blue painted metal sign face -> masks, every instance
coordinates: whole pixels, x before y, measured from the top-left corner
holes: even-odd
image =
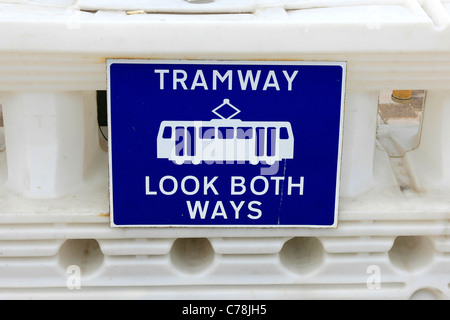
[[[317,62],[274,62],[123,60],[108,60],[108,94],[111,226],[283,226],[336,227],[337,217],[345,79],[345,63]]]

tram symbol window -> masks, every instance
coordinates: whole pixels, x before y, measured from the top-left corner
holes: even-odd
[[[237,130],[237,134],[236,138],[239,139],[252,139],[253,135],[253,128],[249,127],[238,127]]]
[[[202,127],[201,130],[201,134],[200,139],[215,139],[216,135],[215,128],[213,127]]]
[[[218,138],[221,139],[234,139],[235,133],[234,135],[235,128],[231,127],[218,127]]]
[[[171,139],[172,137],[172,127],[168,126],[163,128],[165,129],[164,130],[162,135],[163,139]]]

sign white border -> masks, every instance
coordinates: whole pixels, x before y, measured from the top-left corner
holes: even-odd
[[[286,61],[268,60],[174,60],[152,59],[107,59],[107,106],[108,128],[108,143],[109,187],[110,226],[117,228],[215,228],[249,228],[253,229],[272,228],[315,228],[328,229],[337,228],[338,224],[339,198],[340,190],[341,167],[343,140],[344,119],[346,84],[346,67],[347,63],[342,61],[312,61],[290,60]],[[334,212],[334,224],[325,226],[321,225],[196,225],[198,224],[188,225],[118,225],[114,224],[113,195],[112,168],[112,158],[111,97],[110,93],[111,84],[110,67],[115,63],[140,64],[202,64],[209,65],[213,64],[226,65],[293,65],[306,66],[310,65],[315,66],[340,66],[342,69],[342,86],[340,111],[340,120],[339,139],[338,156],[336,180],[335,207]]]

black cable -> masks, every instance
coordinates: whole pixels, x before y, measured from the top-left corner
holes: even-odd
[[[101,126],[99,126],[99,130],[101,134],[106,141],[108,141],[108,139],[104,134],[102,130]]]

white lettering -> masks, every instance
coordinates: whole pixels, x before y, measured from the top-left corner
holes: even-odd
[[[275,72],[276,71],[270,70],[266,79],[263,89],[263,91],[266,91],[268,87],[273,87],[278,91],[280,91],[280,89],[277,78]]]
[[[271,176],[271,180],[274,180],[275,182],[275,195],[279,195],[280,189],[280,181],[284,180],[284,177],[282,176]]]
[[[202,70],[197,70],[191,88],[191,90],[195,90],[196,87],[199,86],[203,87],[206,90],[208,90],[208,87]],[[200,78],[200,82],[198,81]]]
[[[245,77],[245,80],[243,77],[242,72],[243,71],[239,70],[237,71],[241,87],[242,90],[247,90],[247,86],[249,81],[250,81],[252,90],[257,90],[257,87],[259,82],[260,74],[261,76],[261,72],[259,69],[256,74],[256,78],[254,78],[253,73],[251,70],[247,70]]]
[[[235,211],[235,219],[239,219],[239,214],[240,210],[243,206],[245,203],[245,201],[241,201],[237,207],[234,202],[235,201],[230,201],[231,206],[232,206]]]
[[[252,178],[247,185],[245,176],[231,176],[229,194],[235,196],[244,195],[248,191],[257,196],[261,196],[266,194],[270,191],[271,194],[276,195],[284,194],[291,195],[304,195],[304,190],[305,178],[302,176],[293,178],[291,175],[287,177],[286,193],[283,188],[286,177],[282,176],[273,176],[269,177],[261,175]],[[188,175],[178,179],[170,175],[160,177],[158,188],[152,185],[152,180],[150,176],[145,176],[145,195],[154,196],[159,194],[168,195],[173,195],[179,192],[189,196],[198,194],[207,195],[219,195],[219,190],[216,185],[219,176],[210,177],[206,176],[201,177],[197,177],[193,175]],[[241,209],[243,203],[234,203],[233,209]]]
[[[255,216],[248,214],[247,217],[254,220],[258,219],[262,216],[262,212],[259,208],[255,208],[252,206],[256,205],[261,206],[261,202],[257,201],[251,201],[248,205],[248,209],[253,212],[257,213],[257,215]]]
[[[294,80],[298,73],[298,70],[295,70],[291,76],[289,76],[287,71],[283,71],[283,73],[288,83],[288,91],[292,91],[292,84]]]
[[[180,83],[184,90],[186,90],[188,89],[185,83],[185,80],[186,82],[188,76],[186,71],[182,70],[173,70],[173,90],[177,90],[177,84]],[[180,79],[178,76],[180,73],[182,76]]]
[[[198,307],[194,306],[191,304],[189,304],[189,307],[183,307],[182,314],[185,315],[209,315],[210,318],[214,317],[215,312],[217,307]]]
[[[147,176],[145,178],[146,189],[146,193],[144,194],[149,195],[155,195],[158,193],[155,191],[151,191],[150,188],[150,178],[151,177]]]
[[[198,211],[201,219],[205,219],[207,211],[209,205],[209,201],[206,201],[204,206],[202,208],[202,205],[200,201],[195,201],[194,207],[193,209],[190,201],[186,201],[188,209],[190,216],[191,219],[195,219]]]
[[[292,193],[292,188],[297,187],[299,188],[299,195],[303,195],[304,183],[304,177],[300,177],[300,182],[298,183],[294,183],[292,182],[292,178],[290,175],[288,178],[288,193],[286,194],[291,195]]]
[[[186,201],[187,207],[188,212],[191,219],[193,220],[198,218],[202,220],[206,219],[208,217],[213,220],[217,218],[217,217],[221,217],[226,220],[228,219],[227,210],[234,209],[234,219],[237,220],[241,219],[241,212],[244,211],[244,207],[247,207],[248,211],[243,213],[248,218],[254,220],[259,219],[262,215],[262,211],[259,207],[263,204],[258,201],[250,201],[246,206],[246,201],[240,201],[238,205],[237,202],[231,201],[224,202],[219,200],[215,204],[213,209],[213,204],[210,205],[210,201],[206,201],[202,203],[201,201],[196,201],[193,203],[190,201]],[[212,212],[207,210],[212,208]]]
[[[241,91],[251,90],[256,91],[258,89],[262,74],[262,70],[228,70],[221,72],[218,70],[212,70],[212,74],[206,75],[204,71],[199,69],[195,71],[195,74],[188,73],[188,71],[180,69],[168,70],[170,69],[155,69],[154,73],[159,75],[159,90],[165,90],[166,81],[172,80],[172,86],[173,90],[183,89],[184,90],[197,90],[199,87],[205,90],[218,90],[220,84],[226,85],[230,92],[233,88],[233,81],[236,71],[239,81]],[[278,78],[282,76],[274,70],[269,70],[265,76],[265,81],[262,90],[265,91],[271,88],[281,91],[281,87]],[[290,75],[288,71],[284,70],[282,72],[287,83],[287,87],[282,86],[290,92],[293,88],[293,83],[300,71],[294,70]],[[170,80],[170,72],[172,78]],[[190,85],[188,88],[188,82]]]
[[[257,176],[252,179],[250,184],[250,188],[253,194],[258,195],[263,195],[268,191],[269,187],[269,182],[266,177],[262,176]],[[264,183],[264,188],[261,190],[263,191],[257,191],[255,188],[256,181],[259,181],[257,180],[262,180]]]
[[[215,176],[212,180],[208,182],[208,177],[205,176],[204,179],[204,186],[203,190],[204,190],[203,194],[206,195],[208,194],[208,189],[211,189],[214,194],[217,195],[219,194],[217,190],[214,186],[213,184],[218,178],[218,176]]]
[[[244,177],[236,176],[232,176],[231,179],[231,195],[241,195],[245,193],[246,192],[245,179]],[[240,191],[236,191],[236,187],[240,187],[241,189]],[[241,181],[239,182],[241,183],[236,183],[237,180]]]
[[[197,193],[200,187],[200,183],[198,179],[194,176],[187,176],[183,178],[181,182],[181,189],[185,195],[193,195]],[[191,191],[186,190],[186,182],[188,179],[191,180],[193,180],[195,184],[195,188]]]
[[[159,73],[160,75],[160,90],[164,90],[164,74],[168,73],[171,71],[167,69],[158,69],[154,70],[155,73]]]
[[[218,216],[222,216],[225,219],[227,219],[227,217],[225,209],[223,205],[222,201],[217,201],[217,202],[212,214],[211,219],[215,219],[217,215]]]
[[[178,183],[176,179],[172,176],[165,176],[160,180],[159,187],[160,191],[165,195],[171,195],[175,194],[178,188]],[[165,190],[164,185],[164,181],[166,181],[167,180],[172,180],[173,184],[173,189],[170,191]]]
[[[213,70],[213,90],[217,90],[217,79],[218,79],[223,83],[227,78],[228,80],[228,90],[232,90],[232,72],[233,71],[229,70],[222,76],[217,70]]]

